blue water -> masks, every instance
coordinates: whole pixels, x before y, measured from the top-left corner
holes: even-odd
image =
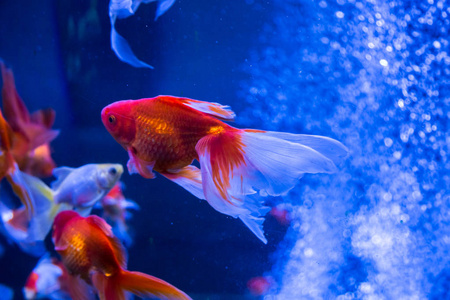
[[[160,176],[153,180],[124,174],[125,195],[142,206],[131,221],[135,242],[129,249],[129,269],[145,272],[166,280],[198,299],[253,299],[246,287],[247,281],[254,276],[271,275],[275,281],[265,299],[449,299],[450,273],[449,255],[450,245],[450,173],[449,150],[450,88],[449,5],[444,1],[298,1],[290,0],[258,1],[178,1],[154,23],[155,4],[141,5],[135,16],[116,22],[116,29],[127,38],[136,55],[156,69],[136,69],[118,60],[110,48],[109,37],[108,1],[47,1],[24,3],[0,1],[0,56],[14,71],[18,91],[31,111],[50,106],[57,110],[55,127],[61,130],[60,136],[51,143],[56,164],[76,167],[88,163],[112,162],[126,164],[127,154],[107,133],[100,121],[100,109],[113,101],[169,94],[230,105],[237,114],[236,126],[329,136],[342,142],[349,148],[349,155],[337,174],[306,175],[288,195],[270,201],[287,203],[293,219],[288,229],[268,216],[264,227],[269,243],[264,245],[239,221],[220,214],[209,206]],[[17,298],[27,276],[37,261],[1,239],[2,248],[0,283],[13,288]]]

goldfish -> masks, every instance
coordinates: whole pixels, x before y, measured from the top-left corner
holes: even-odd
[[[336,163],[347,155],[347,148],[339,142],[328,137],[248,129],[238,129],[224,122],[234,120],[235,114],[229,107],[219,104],[172,96],[156,96],[158,97],[135,100],[126,100],[115,102],[103,108],[101,118],[106,129],[119,144],[128,152],[129,158],[127,165],[130,174],[137,173],[146,178],[154,178],[153,170],[181,186],[198,198],[206,200],[215,210],[241,220],[262,242],[268,243],[263,230],[264,215],[271,209],[264,204],[264,197],[284,195],[293,188],[304,173],[332,173],[337,171]],[[194,160],[199,161],[200,168],[192,164]]]
[[[57,215],[54,222],[52,238],[56,251],[60,254],[62,261],[72,278],[79,278],[88,283],[92,283],[100,298],[109,300],[120,299],[126,299],[126,292],[130,292],[141,297],[159,297],[165,299],[178,299],[183,300],[191,298],[179,289],[160,279],[140,272],[131,272],[126,269],[127,262],[125,249],[118,239],[113,234],[109,225],[101,218],[95,215],[91,215],[87,217],[81,217],[76,211],[63,211]]]
[[[18,93],[15,86],[14,76],[11,69],[7,68],[0,59],[0,67],[3,81],[2,94],[3,107],[5,118],[11,128],[10,135],[10,151],[21,170],[35,176],[44,177],[51,176],[52,170],[56,165],[51,156],[49,144],[52,140],[58,136],[59,131],[51,129],[55,119],[55,112],[51,109],[43,109],[30,114]]]
[[[12,137],[13,133],[11,128],[4,118],[0,110],[0,181],[4,178],[6,178],[10,184],[14,192],[19,198],[22,202],[28,214],[26,215],[29,216],[33,211],[33,207],[31,199],[29,194],[25,187],[25,184],[22,177],[20,173],[19,167],[16,162],[14,158],[12,153],[11,148]]]
[[[269,276],[257,276],[259,277],[254,277],[247,281],[247,287],[250,292],[253,296],[263,296],[269,292],[270,290],[274,288],[275,284],[273,277]]]
[[[118,164],[88,164],[78,168],[61,167],[53,169],[53,174],[57,179],[53,182],[50,187],[38,178],[19,171],[24,181],[28,193],[32,199],[34,209],[34,213],[28,218],[24,217],[25,212],[23,207],[15,208],[10,208],[3,204],[0,207],[0,214],[3,225],[10,237],[26,252],[32,254],[39,255],[40,251],[34,250],[43,241],[50,230],[56,215],[61,211],[74,209],[86,216],[90,213],[94,205],[110,191],[118,181],[123,171],[122,165]]]
[[[125,198],[123,192],[124,185],[120,180],[97,204],[96,206],[100,207],[103,211],[101,215],[103,219],[105,219],[110,226],[111,224],[113,232],[126,246],[130,246],[132,243],[132,239],[128,231],[128,226],[126,223],[127,219],[129,219],[131,214],[127,209],[139,210],[139,205],[133,201]]]
[[[28,300],[40,299],[63,300],[70,300],[68,281],[67,279],[68,273],[62,262],[46,253],[39,261],[26,280],[23,290],[24,298]]]
[[[117,32],[115,28],[115,23],[117,18],[122,19],[134,15],[140,4],[143,3],[158,2],[158,6],[155,18],[155,22],[158,17],[165,13],[173,4],[176,0],[110,0],[109,9],[109,13],[111,25],[111,48],[120,60],[131,65],[138,68],[143,67],[153,69],[152,66],[140,60],[136,57],[127,41],[119,34]]]

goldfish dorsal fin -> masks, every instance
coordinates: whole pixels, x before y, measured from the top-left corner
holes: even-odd
[[[88,222],[102,230],[109,240],[113,249],[115,255],[119,263],[122,268],[126,268],[127,260],[125,249],[120,241],[117,237],[115,237],[109,224],[107,224],[105,220],[95,215],[90,215],[92,216],[87,217]]]
[[[53,170],[53,174],[57,179],[53,182],[51,184],[52,189],[58,189],[61,184],[67,177],[71,172],[75,170],[75,168],[65,167],[58,167]]]
[[[222,120],[233,121],[235,117],[235,113],[231,109],[229,106],[222,105],[217,103],[195,100],[187,98],[177,98],[180,102],[187,106],[220,119]]]

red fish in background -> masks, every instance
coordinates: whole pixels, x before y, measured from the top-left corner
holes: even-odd
[[[269,214],[277,220],[279,224],[283,225],[284,226],[289,226],[292,220],[290,210],[289,210],[281,205],[279,205],[274,207],[270,210]]]
[[[126,299],[126,291],[130,292],[141,297],[158,297],[166,299],[175,299],[184,300],[192,298],[168,283],[155,277],[139,272],[131,272],[126,270],[126,253],[121,243],[113,234],[109,225],[100,217],[93,215],[84,218],[74,211],[63,211],[56,216],[53,227],[52,239],[56,250],[61,256],[62,260],[70,275],[70,280],[78,278],[93,284],[101,299],[113,300],[118,299]],[[73,299],[80,299],[72,293],[77,290],[78,283],[74,282],[71,285],[71,292]]]
[[[132,239],[128,231],[127,219],[130,219],[131,213],[127,210],[130,209],[139,210],[139,205],[133,201],[125,198],[123,194],[123,190],[124,186],[123,182],[119,181],[108,193],[106,196],[101,199],[99,204],[103,211],[101,215],[103,219],[107,220],[107,223],[111,225],[114,235],[117,237],[128,247],[132,244]]]
[[[327,137],[235,128],[221,121],[232,121],[235,115],[228,107],[220,104],[170,96],[160,96],[147,99],[118,101],[107,106],[102,110],[101,116],[103,124],[116,141],[126,149],[130,158],[127,165],[130,173],[137,173],[146,178],[154,178],[153,169],[181,186],[200,199],[206,199],[211,206],[218,211],[235,218],[239,217],[262,242],[267,243],[262,226],[264,216],[270,209],[264,205],[264,196],[278,196],[286,193],[295,186],[304,173],[331,173],[337,170],[335,163],[347,154],[347,148],[339,142]],[[198,160],[201,168],[191,165],[194,159]]]
[[[11,149],[11,145],[13,133],[12,130],[0,111],[0,181],[4,178],[6,178],[10,184],[14,192],[19,198],[25,207],[25,210],[29,218],[34,211],[33,204],[22,177],[18,166],[13,156]]]
[[[253,296],[263,296],[267,294],[271,289],[273,289],[275,283],[274,279],[270,276],[257,276],[259,277],[254,277],[250,279],[247,283],[247,287],[250,292]]]
[[[55,119],[55,112],[51,109],[43,109],[30,114],[18,93],[15,86],[14,76],[11,70],[6,67],[2,61],[0,61],[0,67],[3,81],[2,96],[4,115],[13,132],[11,139],[11,152],[20,169],[29,174],[39,177],[46,177],[51,176],[55,164],[50,154],[49,143],[59,134],[59,130],[51,130]]]
[[[69,295],[68,273],[62,262],[46,253],[39,261],[36,266],[30,274],[27,279],[23,290],[24,298],[28,300],[38,299],[65,300],[71,299]],[[83,293],[88,293],[87,291]]]

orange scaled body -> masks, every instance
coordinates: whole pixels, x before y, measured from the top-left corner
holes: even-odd
[[[62,261],[73,279],[80,278],[88,283],[92,283],[98,292],[100,299],[126,299],[125,290],[142,297],[165,297],[169,299],[190,299],[186,294],[161,279],[145,274],[137,272],[126,271],[126,256],[124,248],[118,239],[112,234],[111,227],[100,217],[93,215],[85,218],[73,211],[63,211],[57,215],[54,222],[52,239],[55,245],[55,250],[61,255]],[[76,294],[76,281],[73,280],[71,291],[73,299],[81,296]]]

